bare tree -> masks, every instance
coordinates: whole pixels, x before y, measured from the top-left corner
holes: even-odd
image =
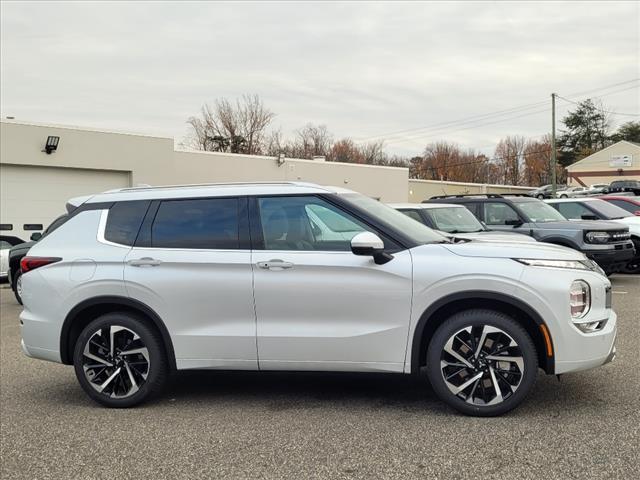
[[[295,141],[289,146],[290,154],[295,157],[311,159],[314,156],[328,156],[333,142],[333,135],[330,133],[325,125],[316,125],[309,123],[295,132]]]
[[[508,136],[500,140],[496,148],[494,161],[501,167],[503,175],[502,183],[506,184],[517,185],[522,181],[522,166],[524,162],[524,151],[526,142],[524,137],[520,136]]]
[[[275,114],[265,107],[261,99],[256,95],[244,95],[234,103],[224,98],[216,100],[212,107],[206,104],[202,107],[200,117],[190,117],[187,122],[191,127],[191,143],[194,148],[209,151],[227,151],[233,153],[260,154],[263,150],[266,130],[273,119]]]

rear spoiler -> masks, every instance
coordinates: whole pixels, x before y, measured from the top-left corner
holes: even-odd
[[[81,196],[72,198],[68,200],[65,206],[66,206],[67,213],[71,213],[80,206],[94,196],[92,195],[88,195],[84,196]]]

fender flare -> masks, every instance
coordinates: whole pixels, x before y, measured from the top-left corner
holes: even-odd
[[[419,319],[413,334],[411,352],[411,372],[416,374],[419,370],[420,360],[420,348],[425,329],[430,320],[437,311],[443,307],[458,301],[472,300],[476,299],[500,301],[520,310],[527,314],[535,322],[538,327],[545,324],[544,320],[536,310],[528,304],[517,298],[507,294],[490,291],[474,290],[467,290],[454,293],[441,298],[432,303],[422,314]],[[554,363],[554,356],[547,360]],[[550,338],[552,345],[554,339]]]
[[[166,350],[168,362],[171,370],[176,370],[176,362],[174,349],[172,341],[166,326],[158,314],[151,308],[145,304],[137,300],[131,298],[118,296],[100,296],[87,299],[81,302],[72,308],[66,316],[62,326],[60,337],[60,353],[61,359],[64,364],[73,364],[73,358],[69,356],[69,337],[73,324],[75,320],[81,312],[88,308],[103,304],[118,305],[131,309],[136,310],[140,312],[149,318],[160,334]]]

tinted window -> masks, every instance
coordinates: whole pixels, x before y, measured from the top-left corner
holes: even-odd
[[[595,199],[588,202],[589,207],[599,213],[601,217],[608,219],[617,219],[624,218],[630,216],[627,211],[617,206],[603,200]]]
[[[158,210],[151,231],[151,243],[152,247],[169,248],[231,249],[239,249],[239,230],[238,199],[216,198],[213,199],[163,201]]]
[[[369,230],[366,226],[352,216],[320,198],[311,196],[302,196],[298,197],[272,197],[259,199],[259,204],[265,250],[330,251],[350,251],[350,241],[358,233]]]
[[[528,217],[528,221],[533,222],[540,223],[558,221],[564,221],[567,219],[556,210],[548,204],[538,200],[520,200],[516,202],[521,211]]]
[[[119,202],[113,205],[109,211],[105,232],[105,239],[109,241],[125,245],[133,245],[139,230],[141,224],[150,202],[146,201],[132,201],[130,202]]]
[[[507,225],[507,222],[515,222],[519,220],[519,217],[517,213],[510,205],[503,203],[486,202],[484,204],[484,217],[486,225]]]

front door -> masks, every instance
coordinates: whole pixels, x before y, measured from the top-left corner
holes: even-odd
[[[138,238],[142,236],[126,257],[124,275],[126,287],[130,296],[151,307],[165,323],[172,337],[178,368],[214,368],[257,369],[256,328],[252,281],[251,254],[248,243],[248,219],[245,198],[206,198],[196,199],[164,200],[151,206],[158,210],[148,213]]]
[[[318,196],[282,196],[260,198],[255,202],[256,215],[252,216],[260,225],[252,230],[261,246],[253,251],[254,290],[257,321],[257,340],[260,369],[372,371],[403,371],[410,317],[412,282],[412,264],[410,252],[406,250],[394,253],[394,259],[383,265],[377,265],[371,257],[354,255],[350,250],[350,238],[365,230],[375,231],[344,210]]]

